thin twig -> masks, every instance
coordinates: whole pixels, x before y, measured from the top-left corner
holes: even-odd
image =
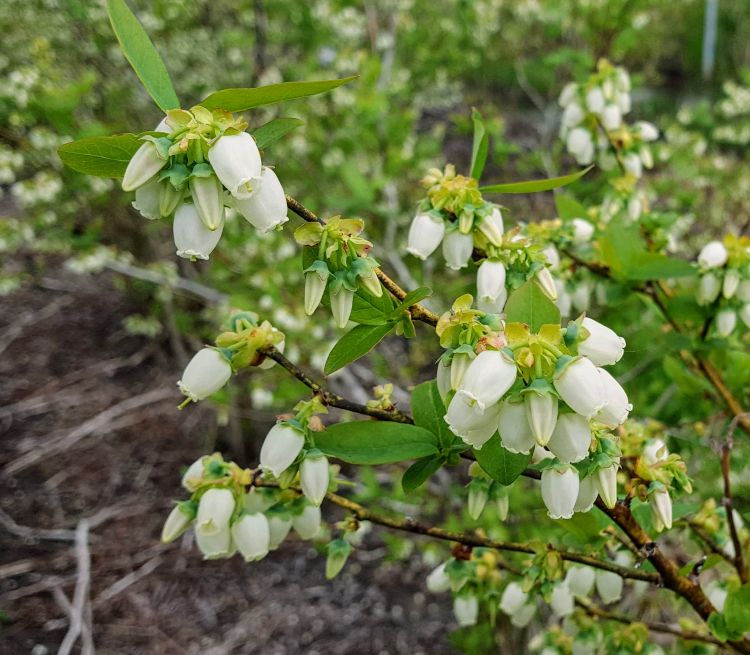
[[[741,415],[734,418],[731,422],[721,449],[721,464],[724,493],[722,503],[725,509],[729,531],[734,548],[734,554],[733,563],[743,584],[748,581],[748,573],[744,561],[742,545],[734,515],[730,476],[731,455],[733,444],[733,437]]]
[[[75,548],[77,561],[77,578],[70,615],[70,626],[58,651],[58,655],[69,655],[77,639],[83,630],[85,617],[85,607],[89,600],[90,570],[90,555],[88,545],[88,536],[89,526],[87,521],[84,519],[79,522],[76,532]]]

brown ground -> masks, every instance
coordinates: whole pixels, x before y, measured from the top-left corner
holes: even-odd
[[[262,562],[248,567],[239,559],[204,563],[188,538],[166,547],[157,541],[163,520],[179,490],[178,471],[204,451],[215,421],[207,406],[176,412],[178,394],[174,385],[180,370],[165,349],[124,333],[120,321],[133,311],[124,295],[113,290],[109,277],[84,278],[53,269],[38,286],[25,288],[0,301],[0,654],[57,653],[70,626],[69,604],[77,605],[76,584],[82,593],[86,565],[90,560],[90,589],[85,607],[91,608],[92,640],[98,654],[200,653],[204,655],[239,654],[454,654],[446,639],[454,624],[448,596],[427,596],[422,585],[426,569],[416,561],[394,564],[384,562],[385,549],[375,530],[336,581],[328,584],[323,577],[324,560],[311,547],[291,539]],[[80,638],[69,652],[91,652]],[[81,520],[87,519],[90,531],[86,539]]]

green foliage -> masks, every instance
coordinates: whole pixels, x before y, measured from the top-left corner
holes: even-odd
[[[411,404],[415,424],[428,430],[435,434],[442,449],[449,448],[458,440],[448,427],[444,419],[445,407],[439,393],[436,381],[430,380],[415,387],[412,393]]]
[[[528,466],[531,460],[531,454],[521,454],[511,453],[502,446],[500,436],[496,433],[480,450],[474,450],[475,458],[484,471],[493,479],[505,486],[512,484]]]
[[[485,193],[523,194],[540,192],[551,190],[569,185],[575,182],[588,173],[594,166],[588,166],[586,168],[571,174],[546,179],[497,184],[481,187],[480,190]]]
[[[527,324],[532,332],[536,332],[544,324],[560,324],[560,312],[553,302],[548,298],[534,280],[530,280],[509,295],[505,310],[507,322],[517,322]]]
[[[470,176],[477,180],[480,179],[487,160],[489,138],[481,115],[476,109],[472,109],[472,118],[474,129],[471,164],[470,169]]]
[[[327,376],[363,356],[382,340],[394,328],[394,323],[385,323],[377,325],[357,325],[344,335],[334,346],[325,363],[324,372]]]
[[[302,120],[295,118],[287,118],[281,117],[268,122],[253,131],[253,135],[259,149],[264,150],[275,143],[296,128],[304,124]]]
[[[439,455],[434,455],[419,459],[404,472],[401,483],[404,492],[408,494],[416,489],[420,486],[444,464],[445,460],[443,456]]]
[[[59,156],[66,165],[78,172],[99,177],[108,177],[119,178],[123,176],[129,162],[133,155],[143,143],[135,134],[123,134],[122,135],[91,137],[64,144],[58,148]]]
[[[745,633],[750,632],[750,585],[746,584],[730,591],[727,595],[723,611],[712,613],[709,618],[708,623],[712,633],[721,641],[741,639]]]

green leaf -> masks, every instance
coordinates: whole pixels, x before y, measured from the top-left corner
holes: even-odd
[[[104,177],[122,177],[132,156],[143,143],[135,134],[123,134],[122,135],[91,137],[78,140],[61,145],[58,149],[58,153],[62,161],[68,166],[76,171],[90,175]]]
[[[171,109],[179,108],[180,104],[165,65],[147,34],[138,20],[123,0],[107,0],[106,4],[110,21],[123,53],[147,91],[159,108],[165,112]]]
[[[488,136],[480,113],[476,109],[472,109],[472,119],[474,128],[470,177],[479,180],[485,167],[488,151]]]
[[[394,323],[386,323],[381,325],[358,325],[345,334],[334,346],[329,354],[324,366],[324,373],[328,375],[365,355],[391,331]]]
[[[444,419],[446,411],[435,380],[431,380],[414,387],[411,398],[411,406],[415,424],[431,431],[437,436],[442,450],[449,447],[455,442],[456,437],[449,429]]]
[[[330,426],[324,431],[315,434],[315,446],[327,455],[352,464],[367,465],[387,464],[438,455],[437,437],[429,431],[414,425],[382,421],[367,421],[343,422]]]
[[[566,186],[576,181],[582,177],[592,169],[593,165],[572,174],[547,179],[498,184],[483,187],[479,190],[485,193],[502,193],[511,194],[532,193],[546,191]]]
[[[413,491],[423,484],[428,478],[441,468],[445,460],[442,456],[436,456],[432,455],[419,459],[404,472],[401,483],[404,492],[409,493]]]
[[[359,76],[351,76],[345,78],[321,81],[297,82],[288,82],[253,88],[235,88],[220,90],[208,96],[200,104],[208,109],[222,109],[232,112],[239,112],[259,106],[320,94],[336,88],[357,78]]]
[[[724,616],[718,612],[714,612],[709,615],[707,624],[712,634],[723,643],[730,638],[729,632],[726,626]]]
[[[585,207],[571,196],[564,194],[557,194],[555,197],[555,207],[560,218],[567,221],[576,218],[584,218],[588,215]]]
[[[355,294],[353,301],[352,312],[349,319],[363,325],[382,325],[389,322],[394,308],[393,301],[388,293],[384,292],[379,298],[360,288]]]
[[[723,611],[726,626],[729,631],[739,636],[750,631],[750,584],[746,584],[729,592],[727,596]]]
[[[420,302],[424,299],[432,295],[432,289],[428,287],[420,287],[407,293],[402,301],[398,304],[397,311],[404,310]]]
[[[304,124],[301,119],[283,117],[272,120],[256,129],[252,133],[258,148],[262,150],[267,148],[291,131]]]
[[[519,288],[511,293],[505,308],[507,322],[517,322],[527,324],[532,332],[536,332],[544,324],[560,324],[560,313],[557,307],[544,293],[534,280],[529,280]]]
[[[531,460],[531,454],[514,454],[502,447],[500,436],[496,433],[490,440],[485,443],[481,449],[473,451],[478,463],[487,474],[502,485],[507,486],[517,479],[526,468]]]

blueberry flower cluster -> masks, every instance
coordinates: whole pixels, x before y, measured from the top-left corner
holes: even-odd
[[[178,257],[207,260],[220,239],[225,222],[226,206],[235,209],[260,232],[268,232],[287,221],[287,207],[284,191],[274,171],[262,165],[260,153],[253,136],[244,131],[248,124],[228,112],[196,106],[189,110],[176,109],[169,111],[153,132],[142,136],[143,143],[130,160],[122,181],[124,191],[136,191],[133,207],[148,219],[173,218],[173,234]]]

